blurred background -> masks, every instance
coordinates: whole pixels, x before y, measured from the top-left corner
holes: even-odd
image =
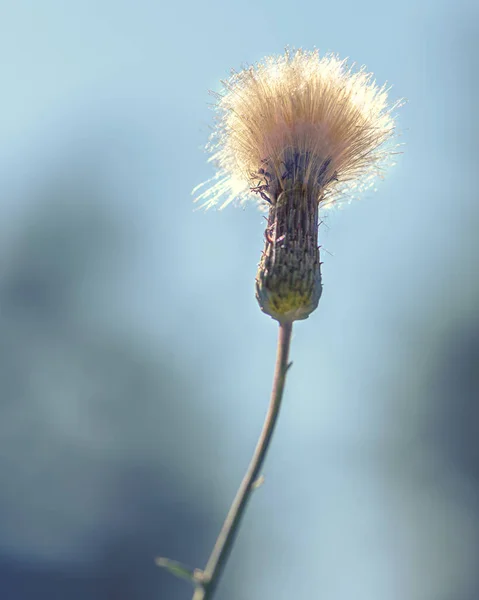
[[[265,414],[272,379],[277,327],[255,304],[254,278],[263,243],[264,220],[254,206],[205,212],[196,210],[189,191],[214,173],[203,151],[213,120],[208,89],[217,90],[229,71],[291,46],[335,52],[369,68],[380,82],[392,82],[391,99],[408,98],[398,118],[405,152],[383,182],[360,201],[328,212],[321,230],[324,290],[319,309],[308,321],[296,324],[284,407],[265,469],[265,483],[255,494],[217,594],[218,600],[324,599],[337,600],[473,600],[479,599],[479,309],[478,252],[479,205],[475,186],[478,158],[477,90],[479,11],[474,0],[408,0],[394,4],[371,0],[336,3],[210,2],[4,0],[0,6],[0,516],[0,596],[2,600],[180,600],[192,598],[190,586],[155,567],[154,558],[161,554],[203,568],[252,452]]]

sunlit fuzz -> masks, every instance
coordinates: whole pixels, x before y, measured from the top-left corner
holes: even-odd
[[[255,65],[233,74],[223,83],[224,89],[217,96],[217,123],[208,147],[212,155],[210,159],[217,167],[216,176],[195,189],[205,188],[195,199],[208,207],[216,205],[222,207],[234,200],[243,201],[254,195],[263,203],[271,202],[294,181],[313,192],[322,205],[333,202],[352,191],[368,187],[388,162],[392,148],[387,142],[394,134],[394,121],[385,86],[378,87],[364,68],[354,72],[345,61],[332,54],[321,57],[317,51],[296,50],[267,58]]]

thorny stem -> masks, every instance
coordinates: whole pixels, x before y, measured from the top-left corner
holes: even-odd
[[[271,398],[264,424],[252,459],[227,516],[205,568],[199,577],[193,600],[211,600],[231,551],[249,500],[254,490],[254,485],[258,477],[270,444],[280,410],[287,371],[290,365],[288,361],[292,330],[292,322],[280,322],[275,370]]]

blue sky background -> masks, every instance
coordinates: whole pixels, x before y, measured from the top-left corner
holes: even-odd
[[[318,311],[295,328],[285,405],[265,470],[266,482],[254,498],[218,594],[218,599],[326,598],[330,600],[478,600],[477,554],[479,547],[477,412],[479,337],[477,262],[477,88],[479,9],[472,1],[297,3],[276,2],[30,1],[0,3],[0,54],[2,81],[0,100],[0,250],[0,386],[0,595],[7,600],[61,597],[99,599],[190,598],[189,588],[155,569],[152,558],[160,553],[202,567],[253,450],[267,405],[275,355],[276,325],[257,308],[253,282],[263,243],[263,218],[253,205],[203,213],[192,204],[191,189],[214,174],[203,151],[213,120],[208,89],[215,90],[230,71],[291,46],[333,51],[369,68],[380,83],[390,82],[392,99],[408,98],[397,119],[404,153],[382,183],[359,202],[329,212],[322,229],[324,293]]]

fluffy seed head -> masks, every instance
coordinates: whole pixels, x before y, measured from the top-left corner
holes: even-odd
[[[218,95],[216,128],[212,135],[208,148],[217,167],[217,175],[194,190],[208,186],[196,199],[208,207],[221,203],[221,208],[236,199],[242,201],[255,193],[259,199],[271,202],[294,181],[301,180],[302,186],[316,194],[321,205],[329,204],[353,190],[361,190],[370,185],[388,161],[392,148],[386,144],[394,132],[394,122],[391,112],[396,106],[388,106],[386,86],[378,87],[364,68],[354,73],[343,60],[332,54],[320,57],[318,51],[297,50],[278,56],[272,56],[240,72],[233,72],[229,80],[223,82],[224,90]]]

